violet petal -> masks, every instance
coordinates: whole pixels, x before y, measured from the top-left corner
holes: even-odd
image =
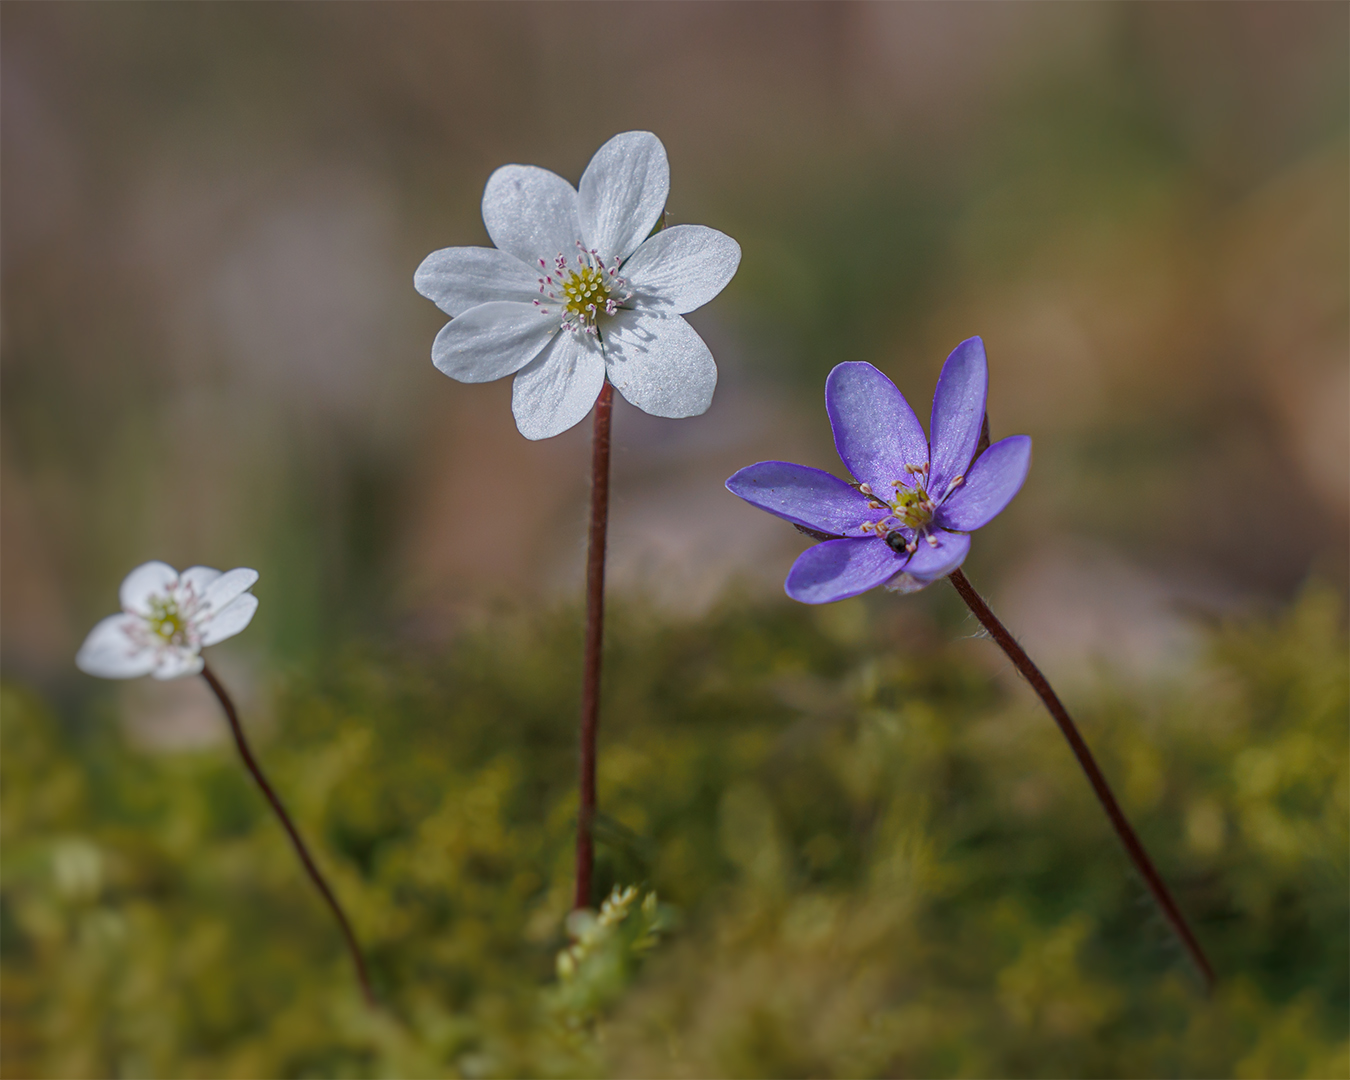
[[[846,362],[836,366],[826,380],[826,404],[837,450],[842,461],[857,480],[870,484],[881,494],[889,496],[893,492],[892,481],[909,478],[903,467],[908,464],[920,467],[928,463],[928,444],[921,425],[902,393],[880,370],[865,362]]]
[[[969,552],[971,541],[968,535],[934,528],[927,535],[936,541],[936,546],[930,544],[927,537],[919,539],[916,550],[902,569],[919,581],[931,581],[949,574],[961,565]]]
[[[1031,438],[1024,435],[1014,435],[990,446],[972,465],[963,483],[939,506],[935,516],[936,523],[947,529],[968,532],[982,527],[1005,509],[1022,485],[1029,469],[1031,453]]]
[[[857,526],[870,518],[875,519],[879,513],[868,508],[868,499],[847,483],[824,471],[786,462],[766,461],[743,468],[726,481],[727,489],[753,505],[795,524],[837,535],[861,535]]]
[[[987,390],[987,366],[982,340],[977,336],[963,342],[950,354],[939,377],[934,397],[931,428],[932,460],[928,491],[934,498],[941,499],[951,481],[965,472],[973,459],[985,413]]]
[[[846,538],[827,541],[809,548],[798,557],[786,578],[785,589],[790,597],[801,602],[815,604],[832,602],[858,595],[882,584],[903,568],[904,560],[883,541],[872,538]]]

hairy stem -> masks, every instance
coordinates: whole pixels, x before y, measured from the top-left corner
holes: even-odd
[[[574,908],[591,907],[594,849],[592,829],[596,804],[596,745],[598,721],[604,608],[604,581],[610,474],[610,436],[614,387],[607,381],[601,390],[594,410],[591,504],[588,546],[586,593],[587,603],[580,732],[580,797],[577,836]]]
[[[219,701],[225,713],[242,759],[282,824],[308,875],[327,903],[336,918],[354,964],[357,976],[367,1004],[374,1007],[376,1002],[363,957],[348,920],[337,899],[317,867],[285,808],[267,780],[252,753],[245,736],[232,700],[223,686],[208,666],[204,666],[201,673]]]
[[[1123,812],[1081,734],[1060,700],[1044,676],[971,585],[959,568],[950,575],[951,582],[974,614],[1039,696],[1065,736],[1135,867],[1144,880],[1158,905],[1203,977],[1208,991],[1212,990],[1216,977],[1212,967],[1144,847]]]

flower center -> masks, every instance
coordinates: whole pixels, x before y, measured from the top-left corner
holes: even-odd
[[[570,260],[561,253],[556,256],[551,267],[542,257],[538,262],[545,275],[538,279],[539,291],[545,299],[536,299],[533,303],[545,314],[556,313],[560,315],[563,329],[596,335],[599,316],[614,314],[632,294],[626,288],[626,281],[618,275],[619,264],[617,259],[607,268],[596,249],[584,250],[578,241],[579,252]]]
[[[905,525],[918,532],[931,524],[936,507],[933,501],[921,485],[917,484],[914,489],[898,488],[890,505],[896,517]]]
[[[591,266],[584,265],[577,269],[571,270],[563,281],[562,290],[565,300],[565,309],[582,318],[593,318],[600,311],[604,310],[610,294],[603,271]]]
[[[862,522],[861,531],[872,532],[899,553],[914,553],[919,538],[923,538],[936,547],[937,540],[929,532],[938,503],[927,491],[924,484],[929,470],[926,464],[922,466],[905,465],[908,480],[896,480],[891,483],[895,494],[889,499],[875,491],[869,483],[858,484],[858,490],[869,498],[869,508],[876,510],[888,510],[889,514],[876,521]],[[902,525],[918,535],[914,540],[907,540],[904,534],[897,531]],[[953,487],[963,479],[958,477],[953,483]]]
[[[170,597],[151,597],[148,602],[150,610],[147,622],[151,631],[167,644],[180,645],[187,645],[187,622],[180,611],[176,600]]]

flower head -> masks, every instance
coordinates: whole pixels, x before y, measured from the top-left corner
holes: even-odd
[[[493,172],[481,203],[484,221],[495,248],[455,247],[432,252],[415,272],[415,288],[453,318],[436,337],[431,356],[437,369],[462,382],[487,382],[515,373],[512,408],[519,430],[530,440],[560,434],[587,416],[607,377],[628,401],[652,415],[684,418],[706,411],[716,383],[716,367],[707,346],[682,317],[717,296],[734,274],[740,260],[740,246],[728,236],[705,226],[676,225],[649,236],[662,214],[669,189],[669,168],[663,144],[649,132],[626,132],[607,141],[590,160],[577,190],[556,174],[536,166],[506,165]]]
[[[988,370],[982,341],[977,337],[962,342],[950,355],[939,377],[933,404],[930,441],[905,397],[881,371],[864,361],[836,365],[826,380],[826,404],[838,454],[855,479],[851,484],[822,471],[784,462],[762,462],[740,470],[727,481],[727,489],[751,503],[827,539],[802,553],[789,572],[785,585],[788,595],[805,603],[824,603],[851,597],[886,583],[901,591],[914,591],[958,569],[969,551],[971,532],[987,524],[1005,508],[1023,484],[1030,462],[1031,438],[1011,435],[977,454],[985,415]]]
[[[133,569],[120,586],[122,613],[105,618],[92,629],[75,658],[77,666],[87,674],[107,678],[132,678],[147,674],[164,681],[202,671],[201,649],[237,634],[248,625],[257,607],[257,598],[247,591],[259,577],[256,571],[240,567],[225,573],[199,565],[179,573],[163,562],[153,561]]]

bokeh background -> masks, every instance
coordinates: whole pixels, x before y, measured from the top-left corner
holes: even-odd
[[[840,360],[870,360],[894,378],[924,417],[941,361],[960,339],[980,333],[990,354],[992,434],[1030,433],[1036,458],[1023,494],[976,542],[968,573],[1052,675],[1084,702],[1098,687],[1197,686],[1215,622],[1282,615],[1312,583],[1331,611],[1343,611],[1350,532],[1350,160],[1347,148],[1350,12],[1341,4],[63,4],[7,3],[0,12],[3,310],[0,654],[8,682],[71,739],[110,729],[131,761],[229,760],[215,706],[199,683],[101,685],[74,672],[72,655],[129,568],[147,559],[259,568],[259,616],[216,660],[263,733],[285,745],[288,708],[277,699],[358,648],[434,666],[470,640],[530,641],[534,623],[574,625],[584,551],[588,426],[539,445],[518,436],[509,412],[509,383],[465,387],[435,372],[428,353],[443,317],[411,288],[413,269],[435,247],[487,243],[478,208],[486,176],[505,161],[545,165],[575,182],[595,148],[618,130],[654,130],[671,156],[670,221],[711,224],[740,240],[744,261],[727,291],[692,318],[719,360],[719,392],[704,418],[667,422],[617,407],[610,594],[643,626],[695,626],[733,604],[782,619],[781,579],[804,538],[727,494],[722,480],[749,462],[778,457],[838,470],[822,406],[823,376]],[[873,625],[891,648],[919,650],[974,633],[945,589],[910,598],[864,597],[820,616],[819,632],[854,649]],[[712,1071],[827,1072],[834,1065],[755,1056],[710,1059]],[[1026,699],[984,643],[963,642],[958,660],[992,676],[1014,705]],[[556,678],[521,665],[566,718],[577,693],[564,660]],[[760,805],[742,793],[721,804],[725,815]],[[1314,758],[1345,754],[1338,734]]]

